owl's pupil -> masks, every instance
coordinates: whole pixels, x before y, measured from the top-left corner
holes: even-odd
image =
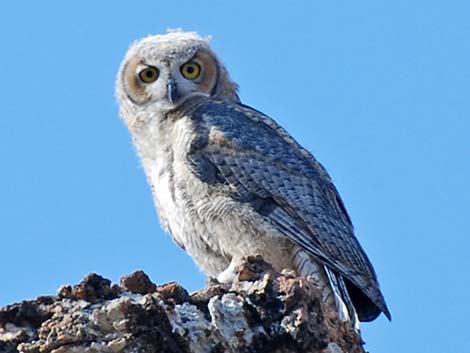
[[[192,74],[194,71],[194,67],[191,66],[187,68],[187,72],[190,74]]]
[[[149,70],[146,72],[146,77],[148,78],[152,78],[153,76],[153,72]]]

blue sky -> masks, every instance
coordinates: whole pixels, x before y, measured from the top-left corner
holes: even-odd
[[[360,240],[374,264],[394,320],[390,323],[383,317],[361,327],[369,352],[462,352],[463,337],[467,337],[470,279],[469,233],[470,127],[470,20],[470,3],[463,1],[312,1],[282,2],[156,1],[72,2],[55,1],[3,2],[0,6],[0,99],[2,110],[0,121],[0,305],[55,292],[60,285],[75,283],[92,270],[118,282],[119,276],[143,268],[157,284],[175,279],[192,291],[202,287],[205,278],[160,228],[147,184],[124,125],[119,119],[114,94],[114,79],[121,60],[131,42],[148,34],[163,33],[168,28],[180,27],[213,36],[213,47],[226,64],[234,80],[239,83],[242,101],[270,115],[284,126],[327,167],[347,205]]]

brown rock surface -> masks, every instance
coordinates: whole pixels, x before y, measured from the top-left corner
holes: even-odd
[[[277,273],[259,257],[247,257],[239,267],[234,281],[229,284],[221,284],[214,280],[209,280],[205,288],[190,295],[175,282],[156,287],[142,271],[123,277],[120,286],[112,285],[110,281],[95,274],[89,274],[79,285],[61,287],[57,296],[43,297],[10,305],[0,309],[0,353],[74,353],[78,352],[95,353],[131,352],[136,353],[220,353],[224,352],[243,353],[295,353],[364,353],[361,337],[347,324],[338,321],[333,313],[326,312],[320,300],[321,296],[314,284],[306,278],[298,278],[289,272]]]

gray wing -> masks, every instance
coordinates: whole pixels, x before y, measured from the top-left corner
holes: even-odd
[[[198,128],[201,138],[194,144],[189,157],[196,173],[207,182],[229,185],[230,194],[239,201],[250,203],[265,219],[289,239],[303,248],[321,262],[336,271],[354,284],[385,314],[389,315],[372,266],[354,234],[353,227],[338,193],[325,170],[316,160],[271,119],[254,110],[244,106],[213,103],[207,103],[195,110],[192,115]]]

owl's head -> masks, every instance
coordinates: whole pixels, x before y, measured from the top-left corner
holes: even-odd
[[[134,43],[128,51],[122,63],[118,74],[116,86],[117,97],[122,109],[129,111],[137,111],[150,108],[154,111],[163,111],[173,109],[189,98],[198,95],[223,99],[238,100],[236,84],[230,81],[226,69],[209,47],[209,39],[200,37],[196,32],[170,31],[164,35],[149,36]]]

